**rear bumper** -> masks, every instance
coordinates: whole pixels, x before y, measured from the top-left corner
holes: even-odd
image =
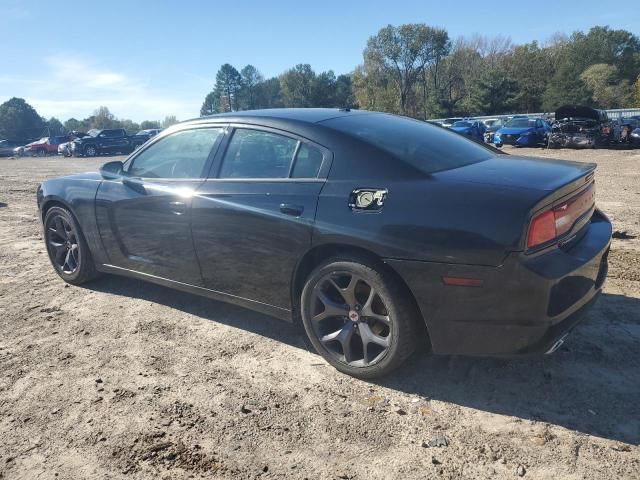
[[[386,260],[403,278],[413,293],[426,323],[434,353],[448,354],[497,356],[542,353],[551,353],[556,345],[579,321],[585,312],[597,300],[607,274],[607,257],[611,236],[611,222],[597,210],[579,242],[568,249],[557,248],[553,251],[531,256],[519,252],[509,255],[500,267],[438,264],[403,260]],[[456,276],[482,279],[482,287],[445,286],[442,282],[442,276]]]

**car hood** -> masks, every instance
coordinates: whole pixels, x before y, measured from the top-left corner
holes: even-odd
[[[596,164],[588,163],[507,155],[500,155],[477,163],[435,174],[437,178],[459,182],[479,183],[517,189],[530,189],[545,192],[552,192],[587,174],[595,169]]]
[[[565,118],[587,118],[595,120],[599,120],[599,113],[596,109],[589,107],[583,106],[569,105],[565,105],[558,108],[555,112],[555,118],[558,120]]]
[[[468,131],[472,129],[472,127],[450,127],[451,130],[459,133],[463,133]]]
[[[499,129],[497,133],[504,134],[516,134],[521,135],[521,134],[533,131],[533,128],[529,127],[503,127]]]

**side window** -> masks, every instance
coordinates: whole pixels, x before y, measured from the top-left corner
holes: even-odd
[[[264,131],[241,128],[243,129],[236,129],[230,141],[222,163],[219,178],[287,178],[295,150],[297,145],[297,141],[288,137]]]
[[[212,148],[216,142],[223,134],[223,128],[202,128],[180,131],[163,138],[146,149],[134,158],[127,172],[129,176],[152,178],[201,178],[203,169]]]
[[[318,148],[302,143],[297,154],[292,174],[292,178],[315,178],[318,176],[323,160],[323,153]]]

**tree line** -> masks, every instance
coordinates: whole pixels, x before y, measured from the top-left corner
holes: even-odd
[[[73,131],[86,132],[92,129],[123,128],[131,135],[143,129],[164,128],[179,122],[175,116],[166,116],[163,121],[147,120],[138,123],[128,119],[118,119],[107,107],[102,106],[95,110],[92,115],[82,120],[71,118],[63,122],[54,117],[47,119],[39,115],[34,108],[23,99],[14,97],[0,105],[0,139],[8,139],[18,141],[25,141],[47,136],[61,135]]]
[[[255,109],[289,107],[325,107],[348,106],[354,104],[354,100],[350,75],[337,75],[331,70],[317,74],[309,64],[299,64],[279,76],[265,79],[254,65],[247,65],[239,71],[230,64],[226,63],[217,72],[213,89],[205,98],[200,111],[201,116],[232,111]]]
[[[579,104],[602,108],[640,107],[640,40],[631,32],[596,25],[587,32],[577,31],[570,35],[556,34],[543,43],[533,42],[515,45],[506,37],[490,38],[478,35],[452,40],[445,29],[418,23],[384,27],[368,39],[361,63],[351,73],[336,75],[332,70],[316,73],[309,64],[299,64],[275,77],[265,78],[254,65],[247,65],[239,70],[227,63],[219,67],[212,90],[206,95],[200,111],[201,116],[222,112],[279,107],[351,107],[395,113],[424,119],[451,116],[466,116],[553,111],[562,104]],[[94,128],[123,128],[130,134],[146,128],[164,128],[177,122],[176,116],[167,116],[163,121],[147,120],[139,123],[115,117],[106,106],[99,107],[91,116],[81,120],[71,118],[63,122],[56,118],[43,119],[24,99],[14,98],[0,105],[0,139],[24,140],[73,131],[87,131]]]
[[[276,77],[265,79],[254,66],[248,65],[240,70],[227,63],[218,70],[212,91],[205,96],[200,115],[258,108],[283,107],[352,107],[396,113],[424,119],[448,116],[462,116],[553,111],[562,104],[579,104],[602,108],[640,107],[640,40],[631,32],[596,26],[585,32],[578,31],[568,36],[558,33],[542,44],[535,41],[515,46],[507,37],[490,38],[478,35],[452,40],[445,29],[419,23],[385,27],[369,39],[363,53],[363,62],[350,73],[336,76],[332,70],[316,74],[309,64],[299,64]]]

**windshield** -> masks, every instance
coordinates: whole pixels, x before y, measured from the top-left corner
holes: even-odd
[[[471,127],[474,125],[470,122],[466,121],[457,121],[451,126],[456,127]]]
[[[507,122],[505,126],[511,128],[529,128],[534,126],[535,124],[535,120],[531,119],[521,118],[515,118]]]
[[[429,123],[393,115],[372,113],[358,115],[337,117],[321,122],[326,126],[365,141],[426,173],[431,173],[460,167],[481,161],[493,156],[492,152],[487,148],[454,132],[428,124]]]
[[[100,131],[101,130],[94,129],[92,129],[87,132],[87,135],[93,137],[97,137],[99,135]]]

